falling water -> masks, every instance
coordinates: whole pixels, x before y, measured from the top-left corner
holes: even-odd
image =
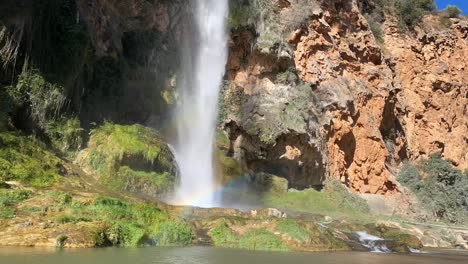
[[[226,23],[228,12],[228,0],[196,0],[195,25],[194,35],[186,39],[183,57],[184,63],[183,78],[181,88],[181,102],[178,112],[178,141],[175,147],[175,153],[180,172],[180,182],[175,196],[175,203],[205,207],[216,207],[215,194],[216,184],[213,166],[213,155],[218,99],[227,60],[227,40]]]

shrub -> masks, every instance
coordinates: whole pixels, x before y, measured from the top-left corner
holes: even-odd
[[[17,107],[23,107],[25,106],[29,108],[31,117],[38,127],[42,129],[45,129],[49,121],[54,119],[65,103],[66,99],[64,95],[64,88],[57,84],[49,82],[37,71],[33,70],[31,71],[24,71],[19,77],[17,84],[14,86],[9,88],[9,94],[13,99]]]
[[[46,133],[50,139],[53,147],[59,151],[63,154],[67,154],[71,155],[82,147],[83,143],[83,135],[84,131],[80,125],[80,121],[77,117],[67,118],[63,117],[57,120],[49,121],[46,128]]]
[[[229,11],[228,24],[231,29],[237,29],[248,26],[253,25],[253,21],[252,18],[254,14],[252,9],[249,5],[244,2],[234,0],[236,1],[229,1],[229,5],[230,5]]]
[[[468,215],[468,177],[464,177],[460,170],[453,167],[449,161],[442,159],[441,154],[433,154],[428,159],[424,159],[415,164],[405,163],[400,172],[398,180],[405,186],[412,190],[426,209],[432,212],[435,218],[444,220],[454,223],[463,223]]]
[[[456,6],[450,5],[449,4],[445,10],[444,10],[448,17],[451,18],[456,18],[460,15],[462,11]]]
[[[369,25],[369,27],[375,38],[378,43],[384,43],[382,25],[378,22],[374,16],[370,15],[365,15]]]
[[[421,21],[422,17],[428,12],[434,11],[436,7],[434,0],[396,0],[396,7],[397,13],[402,23],[401,26],[406,27],[412,28]]]

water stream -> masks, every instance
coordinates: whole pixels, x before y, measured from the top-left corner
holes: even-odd
[[[195,27],[194,34],[186,39],[185,47],[183,53],[183,79],[179,88],[181,95],[177,118],[178,136],[178,141],[175,145],[175,155],[180,169],[180,183],[176,193],[174,203],[204,207],[213,207],[218,204],[215,197],[216,184],[213,166],[213,155],[218,98],[227,60],[227,40],[226,23],[228,12],[228,0],[197,0],[194,18]]]

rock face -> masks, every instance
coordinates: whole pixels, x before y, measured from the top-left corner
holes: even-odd
[[[224,128],[231,140],[231,154],[253,171],[271,173],[288,179],[290,187],[301,188],[320,186],[326,177],[338,179],[355,192],[377,194],[392,194],[400,191],[395,176],[402,161],[407,159],[414,160],[435,152],[441,152],[444,158],[452,159],[455,165],[463,169],[467,167],[468,132],[467,65],[463,58],[467,57],[467,21],[455,19],[452,27],[448,30],[425,33],[424,29],[416,29],[418,37],[411,33],[398,32],[395,21],[389,17],[385,23],[385,44],[378,44],[358,6],[357,1],[323,1],[319,7],[313,9],[303,23],[291,31],[287,40],[291,49],[289,54],[271,48],[269,53],[257,48],[255,36],[251,30],[237,30],[233,32],[228,67],[228,85],[224,94],[223,110],[227,113],[224,117]],[[277,16],[280,20],[293,11],[294,5],[280,1]]]
[[[443,31],[427,33],[420,29],[417,38],[402,37],[395,32],[395,27],[387,26],[385,41],[391,57],[394,58],[396,78],[401,82],[402,91],[398,95],[398,100],[402,107],[400,115],[405,131],[408,144],[408,158],[415,159],[425,157],[434,152],[441,152],[444,158],[452,160],[454,165],[462,169],[468,168],[468,63],[466,59],[468,55],[468,22],[464,20],[455,20],[450,29]],[[429,16],[424,23],[430,23],[433,18]]]

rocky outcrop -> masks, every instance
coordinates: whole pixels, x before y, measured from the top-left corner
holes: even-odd
[[[404,33],[399,31],[392,17],[388,17],[385,23],[385,43],[378,43],[356,1],[323,1],[320,5],[312,8],[303,23],[298,23],[285,39],[289,43],[290,53],[280,49],[284,43],[279,43],[268,51],[258,48],[252,28],[233,31],[228,68],[228,85],[224,94],[224,128],[230,136],[232,156],[252,170],[266,172],[287,178],[291,187],[302,188],[321,185],[326,177],[338,179],[356,193],[391,194],[399,192],[396,174],[402,161],[407,159],[414,160],[438,151],[460,168],[467,168],[468,129],[467,122],[467,67],[463,59],[468,51],[466,47],[467,32],[466,21],[454,19],[452,28],[445,30],[431,30],[427,33],[417,27],[418,38],[411,32]],[[276,16],[280,21],[295,11],[290,1],[279,1]],[[263,32],[256,32],[261,37]]]
[[[401,106],[400,118],[403,125],[408,143],[408,155],[410,159],[415,160],[436,152],[441,153],[444,158],[452,160],[454,165],[462,169],[468,168],[468,64],[465,58],[468,56],[468,22],[464,20],[454,20],[452,26],[448,29],[439,31],[419,29],[416,37],[406,37],[398,33],[397,28],[390,23],[387,24],[385,42],[390,56],[394,58],[396,78],[400,81],[402,90],[398,95],[398,101]],[[424,23],[429,24],[438,18],[427,17]]]

